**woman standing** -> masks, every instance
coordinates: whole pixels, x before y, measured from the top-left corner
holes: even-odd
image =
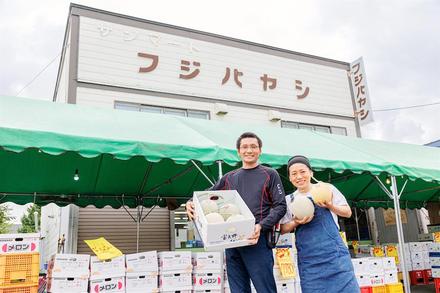
[[[298,264],[302,293],[316,293],[320,292],[333,293],[355,293],[360,291],[355,275],[349,252],[340,235],[337,221],[337,217],[351,217],[351,210],[344,196],[331,184],[332,198],[327,201],[319,203],[313,203],[315,208],[313,216],[300,219],[296,218],[289,209],[281,222],[281,233],[295,232],[296,244],[298,256]],[[303,196],[308,197],[313,201],[310,191],[313,187],[311,181],[313,174],[309,160],[303,156],[294,156],[288,162],[287,167],[290,181],[297,189],[294,193],[286,196],[286,200],[288,205],[297,197]]]

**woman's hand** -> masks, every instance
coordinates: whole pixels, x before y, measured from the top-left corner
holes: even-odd
[[[314,216],[312,214],[312,216],[301,218],[303,219],[299,219],[295,217],[294,220],[297,224],[298,225],[303,225],[308,223],[312,220]]]
[[[330,210],[331,211],[333,211],[334,206],[331,199],[330,201],[318,202],[315,204],[321,207],[322,208],[326,208]]]

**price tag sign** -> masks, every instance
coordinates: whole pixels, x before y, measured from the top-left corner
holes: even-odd
[[[294,265],[292,259],[291,252],[289,248],[276,248],[276,261],[279,267],[281,272],[281,276],[284,278],[289,279],[295,278],[295,270]]]
[[[111,259],[123,255],[121,251],[114,246],[103,237],[101,237],[96,239],[90,240],[84,240],[85,242],[92,250],[101,261]]]

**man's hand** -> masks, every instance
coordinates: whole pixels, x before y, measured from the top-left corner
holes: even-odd
[[[330,210],[331,212],[334,206],[331,199],[330,201],[329,201],[327,201],[316,203],[317,205],[323,208],[326,208]]]
[[[314,216],[312,214],[312,216],[301,218],[303,219],[299,219],[295,217],[294,221],[299,225],[307,224],[308,223],[312,220]]]
[[[248,238],[250,244],[253,245],[257,244],[258,240],[260,236],[260,233],[262,228],[260,224],[256,224],[254,230],[254,232],[250,238]]]
[[[186,204],[186,212],[189,219],[190,220],[194,220],[195,216],[194,203],[192,201],[188,201]]]

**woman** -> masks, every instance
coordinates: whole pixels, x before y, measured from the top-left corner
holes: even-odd
[[[298,264],[302,293],[316,293],[320,292],[333,293],[355,293],[360,291],[354,272],[349,252],[340,235],[337,221],[337,217],[351,217],[351,210],[345,198],[334,186],[330,184],[332,191],[332,199],[322,203],[314,203],[315,211],[313,216],[300,219],[296,218],[289,209],[281,222],[281,233],[287,233],[295,231],[296,245],[298,256]],[[290,181],[297,189],[293,194],[285,196],[288,206],[296,196],[308,196],[312,201],[310,191],[313,186],[311,182],[313,174],[309,160],[303,156],[294,156],[289,160],[287,167]]]

